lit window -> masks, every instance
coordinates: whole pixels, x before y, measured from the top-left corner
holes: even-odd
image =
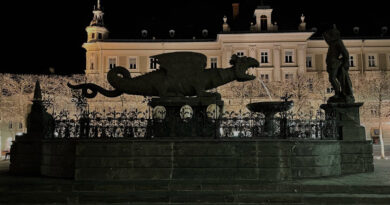
[[[334,92],[334,91],[333,87],[328,87],[326,90],[327,94],[330,94]]]
[[[354,60],[355,62],[354,56],[349,56],[349,66],[351,67],[355,67],[355,63]]]
[[[136,69],[137,68],[136,65],[136,58],[129,58],[129,69]]]
[[[292,81],[293,79],[293,74],[285,74],[285,80],[288,81]]]
[[[313,79],[308,79],[308,88],[310,92],[313,92]]]
[[[369,67],[376,67],[376,63],[375,56],[371,55],[367,57],[369,58],[368,59]]]
[[[111,69],[115,67],[116,67],[116,58],[109,58],[108,63],[109,61],[109,69]]]
[[[153,70],[158,68],[158,62],[157,64],[158,60],[155,58],[150,58],[150,69],[154,69]]]
[[[268,52],[261,52],[261,63],[268,63]]]
[[[285,54],[285,63],[293,63],[293,52],[291,51],[286,51]]]
[[[239,57],[243,57],[244,56],[244,52],[240,51],[235,54]]]
[[[267,20],[267,16],[263,15],[260,17],[261,26],[261,30],[265,31],[268,30],[267,27],[268,25]]]
[[[269,82],[269,75],[267,74],[261,74],[260,77],[263,82]]]
[[[211,58],[210,60],[211,64],[211,68],[217,68],[217,58]]]
[[[311,68],[312,66],[312,56],[307,56],[306,59],[306,67]]]

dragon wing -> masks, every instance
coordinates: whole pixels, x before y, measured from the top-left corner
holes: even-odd
[[[206,67],[207,59],[205,55],[199,53],[189,52],[174,52],[170,53],[166,53],[153,56],[151,57],[157,59],[158,64],[160,65],[160,69],[164,70],[169,77],[178,78],[195,74],[202,71]]]

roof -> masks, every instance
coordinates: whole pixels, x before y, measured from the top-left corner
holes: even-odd
[[[261,5],[257,6],[257,9],[271,9],[271,6],[267,5]]]

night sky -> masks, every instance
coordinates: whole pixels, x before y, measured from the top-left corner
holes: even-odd
[[[12,62],[12,66],[3,66],[0,72],[25,73],[48,73],[49,67],[55,68],[57,74],[83,73],[85,66],[85,51],[81,46],[86,40],[86,34],[85,30],[92,18],[92,10],[97,0],[86,0],[18,1],[7,1],[3,7],[2,20],[6,36],[4,44],[12,40],[12,45],[8,53],[9,57],[8,62]],[[172,29],[176,30],[176,38],[185,38],[190,39],[194,36],[201,39],[201,29],[209,29],[209,38],[215,38],[217,33],[221,32],[222,19],[223,15],[232,16],[231,0],[219,1],[207,0],[157,1],[143,0],[139,1],[129,0],[101,0],[105,15],[104,19],[106,26],[110,32],[110,38],[119,39],[140,39],[140,30],[147,29],[151,35],[157,38],[169,38],[168,30]],[[307,28],[317,27],[321,31],[330,25],[336,23],[344,36],[353,36],[352,27],[360,26],[360,34],[364,36],[380,36],[380,27],[385,26],[390,27],[390,13],[384,0],[373,0],[362,3],[358,1],[344,1],[338,0],[320,1],[316,0],[308,1],[265,0],[264,3],[273,7],[273,20],[278,22],[279,30],[296,30],[302,13],[306,15]],[[249,27],[250,22],[254,21],[253,12],[260,1],[256,0],[242,0],[234,2],[240,2],[240,15],[239,20],[243,27]],[[9,10],[14,12],[4,12]]]

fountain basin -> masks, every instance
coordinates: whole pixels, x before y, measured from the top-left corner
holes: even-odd
[[[259,112],[265,114],[263,115],[267,115],[269,113],[273,113],[275,114],[279,112],[282,112],[290,110],[293,106],[293,101],[273,101],[271,102],[259,102],[248,104],[247,107],[251,112]]]
[[[262,130],[262,132],[271,137],[274,137],[275,133],[275,120],[274,118],[276,113],[283,112],[290,110],[293,106],[293,101],[273,101],[269,102],[260,102],[248,104],[247,107],[251,112],[258,112],[264,114],[264,124]],[[280,133],[285,137],[287,129],[287,124],[286,120],[281,119],[280,124]]]

